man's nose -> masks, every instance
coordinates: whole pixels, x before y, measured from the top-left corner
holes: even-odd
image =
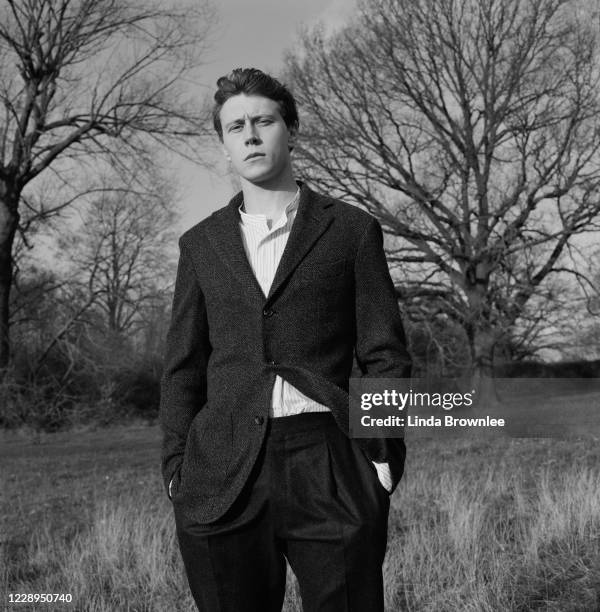
[[[254,124],[250,122],[246,122],[244,129],[244,136],[245,144],[253,144],[258,142],[258,136]]]

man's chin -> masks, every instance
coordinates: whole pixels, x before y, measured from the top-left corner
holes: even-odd
[[[279,178],[277,174],[273,172],[258,172],[256,173],[246,173],[241,177],[246,181],[254,185],[261,186],[265,186],[275,181]]]

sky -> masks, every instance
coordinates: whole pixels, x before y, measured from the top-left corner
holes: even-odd
[[[205,56],[205,67],[200,75],[202,81],[208,88],[205,92],[214,90],[217,78],[225,74],[235,67],[256,67],[277,76],[281,67],[284,50],[292,47],[300,26],[311,26],[321,22],[330,29],[343,25],[355,9],[357,0],[239,0],[217,0],[218,23],[212,37],[212,43]],[[215,141],[216,150],[211,153],[217,167],[212,171],[195,164],[181,160],[176,161],[178,186],[181,193],[179,204],[181,215],[180,229],[184,231],[226,204],[235,191],[222,154]]]

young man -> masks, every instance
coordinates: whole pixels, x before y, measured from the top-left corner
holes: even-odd
[[[382,565],[386,549],[389,496],[402,476],[405,453],[403,440],[353,440],[348,437],[348,387],[354,353],[364,376],[409,377],[410,364],[396,298],[383,250],[381,227],[373,217],[355,207],[312,191],[306,184],[294,180],[290,156],[299,126],[294,97],[275,79],[256,69],[238,69],[218,80],[213,120],[226,156],[241,182],[242,190],[225,206],[181,236],[180,254],[161,390],[161,421],[164,433],[162,468],[165,485],[172,500],[180,548],[193,597],[202,612],[262,612],[282,610],[287,560],[298,578],[304,611],[371,612],[383,611]]]

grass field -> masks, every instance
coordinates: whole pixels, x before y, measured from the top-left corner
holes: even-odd
[[[574,611],[597,612],[600,608],[600,446],[596,438],[563,440],[535,440],[447,441],[419,440],[410,445],[405,477],[392,499],[385,573],[387,610],[480,612],[517,610]],[[34,440],[24,435],[4,434],[0,437],[0,576],[1,610],[145,611],[169,612],[194,610],[178,552],[170,504],[164,495],[159,475],[159,428],[141,425],[74,433],[45,434]],[[72,593],[73,604],[8,604],[8,593]],[[301,610],[295,583],[289,580],[285,612]]]

